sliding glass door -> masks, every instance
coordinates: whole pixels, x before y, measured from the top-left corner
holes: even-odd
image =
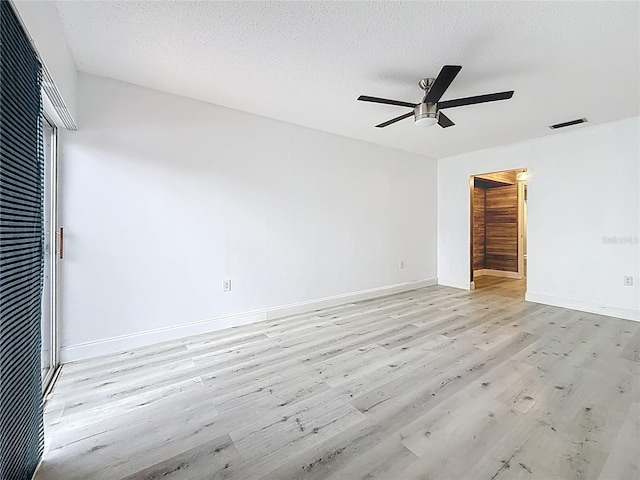
[[[44,269],[42,299],[42,316],[41,331],[42,335],[41,358],[41,366],[43,389],[46,392],[49,385],[53,378],[58,363],[58,353],[56,315],[57,309],[56,301],[57,295],[57,228],[57,130],[44,118],[43,120],[44,166]]]

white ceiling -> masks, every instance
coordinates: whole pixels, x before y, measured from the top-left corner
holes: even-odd
[[[68,43],[78,70],[281,120],[437,158],[555,133],[546,128],[551,124],[586,117],[594,124],[640,115],[640,2],[632,2],[290,2],[56,2]],[[411,118],[379,130],[374,125],[408,111],[400,107],[357,102],[360,94],[416,102],[423,96],[416,82],[426,76],[436,76],[443,64],[460,64],[463,68],[442,100],[515,89],[512,100],[450,109],[445,112],[457,125],[448,129],[414,127]]]

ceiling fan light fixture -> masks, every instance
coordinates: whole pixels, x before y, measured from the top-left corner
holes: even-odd
[[[421,103],[415,107],[414,112],[414,122],[415,126],[426,127],[432,126],[438,123],[438,114],[437,105],[433,103]]]
[[[434,125],[438,122],[437,118],[433,117],[422,117],[424,118],[415,119],[414,124],[415,126],[422,127],[429,127]]]

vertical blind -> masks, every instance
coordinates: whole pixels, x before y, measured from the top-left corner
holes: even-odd
[[[0,480],[29,480],[37,467],[43,448],[42,392],[40,367],[41,329],[41,301],[43,274],[43,153],[40,86],[41,88],[41,67],[28,38],[8,1],[0,0]]]

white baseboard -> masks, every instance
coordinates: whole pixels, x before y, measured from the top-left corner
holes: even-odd
[[[254,311],[235,315],[231,315],[178,325],[107,338],[99,340],[60,347],[60,362],[64,364],[90,358],[138,348],[181,338],[262,321],[267,319],[266,313],[262,311]]]
[[[517,279],[521,279],[524,277],[517,272],[504,271],[500,270],[488,269],[481,269],[479,270],[474,270],[474,278],[477,277],[486,275],[487,276],[491,276],[508,278]]]
[[[438,285],[437,278],[431,278],[422,280],[364,290],[357,292],[337,295],[329,297],[286,305],[267,309],[265,311],[269,320],[282,317],[334,306],[377,297],[430,286]]]
[[[526,301],[571,309],[613,317],[636,321],[640,321],[640,310],[597,304],[580,300],[566,298],[549,295],[528,292],[525,296]]]
[[[468,290],[473,289],[470,281],[463,282],[458,280],[442,278],[438,277],[438,285],[448,286],[451,287]]]
[[[62,364],[151,345],[163,342],[224,329],[316,310],[329,307],[434,285],[438,285],[438,279],[432,278],[381,287],[291,304],[220,317],[184,324],[119,336],[73,345],[63,346],[60,351],[60,358]]]

